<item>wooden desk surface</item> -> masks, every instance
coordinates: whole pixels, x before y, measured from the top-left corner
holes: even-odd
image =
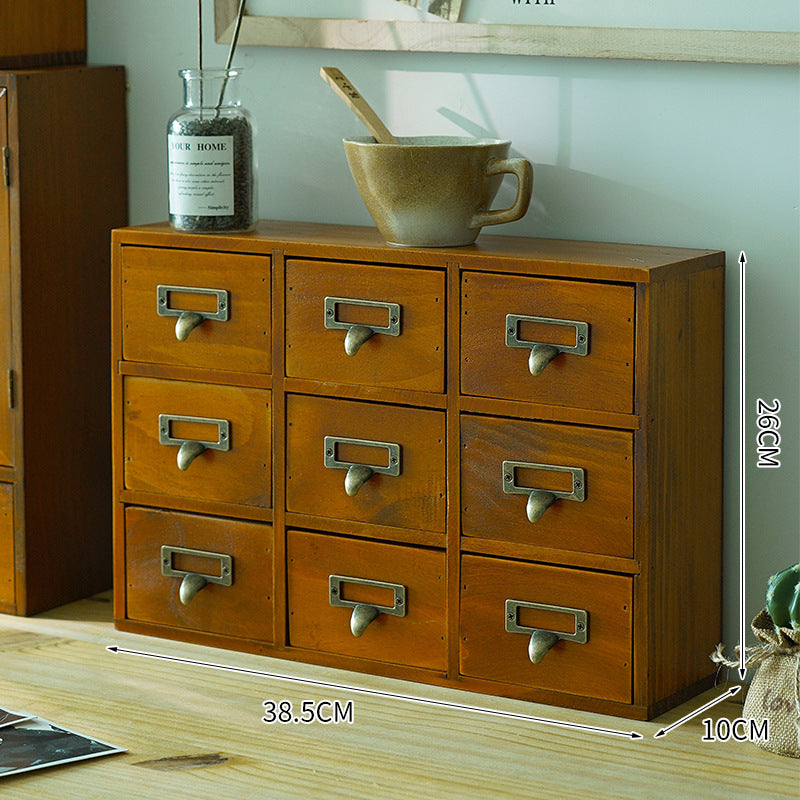
[[[573,800],[616,800],[654,798],[763,800],[800,797],[800,761],[765,752],[752,743],[702,742],[704,717],[736,719],[742,714],[739,694],[655,740],[654,734],[725,692],[722,685],[653,721],[638,722],[450,690],[123,633],[113,630],[110,592],[31,618],[0,616],[0,706],[30,712],[71,729],[129,750],[125,753],[0,779],[0,793],[16,800],[84,800],[178,798],[214,799],[311,798],[457,800]],[[297,717],[304,702],[325,720],[352,704],[353,722],[263,723],[264,701],[290,700]],[[386,694],[371,694],[107,651],[112,646],[219,664]],[[483,714],[459,706],[472,706],[502,712],[640,733],[640,740],[547,725],[525,719]],[[395,695],[405,695],[451,705],[410,702]]]

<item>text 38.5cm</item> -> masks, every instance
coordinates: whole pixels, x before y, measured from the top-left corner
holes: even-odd
[[[268,700],[263,702],[264,714],[261,721],[266,724],[310,724],[314,723],[331,724],[336,724],[344,722],[350,724],[354,723],[354,704],[352,700],[344,702],[325,700],[318,701],[310,700],[303,700],[296,707],[290,699]]]

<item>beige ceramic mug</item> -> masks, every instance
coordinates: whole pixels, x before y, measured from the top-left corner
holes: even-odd
[[[344,139],[345,152],[356,185],[369,212],[385,241],[395,245],[437,247],[466,245],[474,242],[483,226],[510,222],[521,218],[527,211],[532,193],[533,167],[525,158],[508,158],[510,142],[506,140],[443,136],[429,137],[398,137],[398,144],[379,144],[371,136]],[[490,206],[506,173],[514,174],[517,179],[517,194],[513,205],[507,209],[491,210]]]

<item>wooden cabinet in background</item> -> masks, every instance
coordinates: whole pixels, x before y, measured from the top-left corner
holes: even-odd
[[[708,657],[721,636],[722,357],[724,254],[712,251],[482,236],[474,246],[446,249],[388,247],[372,229],[263,221],[252,235],[185,235],[158,224],[113,232],[112,325],[116,623],[119,628],[401,678],[640,718],[653,717],[713,683],[714,666]]]
[[[0,4],[0,69],[17,69],[43,66],[85,64],[87,47],[86,14],[86,0],[4,0]]]
[[[0,72],[0,394],[0,611],[28,615],[105,589],[111,585],[110,522],[107,494],[110,485],[108,421],[110,406],[107,371],[109,352],[109,230],[127,221],[125,82],[123,67],[58,67],[50,69]]]

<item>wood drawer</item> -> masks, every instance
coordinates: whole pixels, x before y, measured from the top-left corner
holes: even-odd
[[[327,262],[312,262],[289,260],[286,267],[286,372],[288,376],[334,382],[439,392],[444,392],[445,334],[445,279],[442,271]],[[357,340],[358,329],[349,331],[356,326],[388,329],[373,334],[350,356],[345,350],[345,338]]]
[[[265,256],[126,246],[122,250],[123,356],[125,360],[258,373],[270,373],[271,328],[270,294],[270,258]],[[176,325],[183,312],[207,315],[181,342],[176,336]],[[186,316],[187,329],[192,320]]]
[[[466,394],[631,414],[633,408],[634,362],[634,290],[630,286],[466,272],[462,275],[461,324],[462,391]],[[578,336],[586,336],[586,355],[562,351],[534,378],[528,364],[534,344],[576,347]],[[519,347],[506,344],[508,330],[513,332]],[[585,330],[562,322],[586,323]],[[536,322],[518,317],[541,319],[548,322]]]
[[[531,687],[628,703],[632,697],[632,577],[475,556],[465,555],[462,559],[460,670],[463,675]],[[576,617],[570,613],[530,608],[524,604],[541,604],[585,611],[587,640],[583,643],[561,639],[534,665],[528,655],[529,633],[506,631],[506,620],[525,628],[574,633],[577,626]],[[508,600],[522,604],[507,607]]]
[[[13,485],[0,482],[0,608],[11,612],[15,611],[15,564],[13,494]]]
[[[126,377],[124,381],[124,423],[125,489],[264,507],[271,503],[271,459],[270,394],[267,390],[150,378]],[[208,447],[181,469],[178,464],[179,454],[192,446],[181,441],[205,443]],[[171,438],[162,443],[162,431]]]
[[[464,536],[509,541],[562,549],[625,557],[633,557],[633,432],[479,416],[461,415],[462,444],[461,479],[462,531]],[[536,522],[529,521],[527,510],[529,501],[533,517],[546,508]]]
[[[296,647],[442,671],[446,668],[445,632],[446,628],[445,555],[443,551],[399,545],[394,545],[298,531],[287,531],[287,548],[289,634],[290,644]],[[350,630],[356,604],[380,606],[402,612],[402,617],[385,610],[372,619],[357,636]],[[331,599],[351,605],[337,606],[331,605]],[[333,595],[330,576],[334,576]]]
[[[445,413],[439,411],[298,395],[287,395],[287,510],[310,515],[438,532],[445,531]],[[350,496],[345,489],[345,480],[354,473],[346,464],[373,466],[376,471]],[[336,458],[337,465],[326,466],[326,456]],[[398,475],[380,471],[393,469]]]
[[[273,538],[271,525],[135,507],[125,509],[125,562],[127,593],[127,617],[134,620],[268,642],[273,641]],[[179,594],[187,573],[212,578],[184,605]],[[166,562],[167,570],[178,574],[163,575],[162,562]]]

